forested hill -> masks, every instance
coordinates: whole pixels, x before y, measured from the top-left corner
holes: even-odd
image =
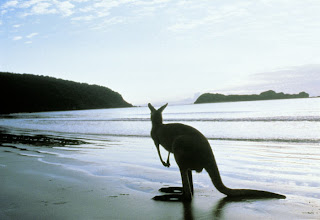
[[[115,92],[108,88],[96,85],[92,85],[54,78],[46,76],[40,76],[28,74],[17,74],[4,72],[0,72],[0,91],[1,95],[0,104],[0,113],[30,112],[49,111],[72,110],[94,109],[107,108],[132,107],[132,105],[126,102],[119,93]]]
[[[303,92],[298,93],[300,94],[291,94],[277,93],[274,91],[270,90],[261,93],[258,95],[231,95],[215,94],[207,93],[200,95],[194,104],[205,103],[227,102],[244,101],[269,100],[278,99],[304,98],[308,98],[310,94]]]

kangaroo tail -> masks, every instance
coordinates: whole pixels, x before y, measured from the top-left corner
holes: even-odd
[[[209,175],[212,181],[212,182],[219,192],[223,193],[229,197],[240,197],[261,198],[273,198],[284,199],[287,197],[286,196],[279,194],[274,193],[272,192],[256,190],[248,189],[232,189],[225,186],[222,181],[216,162],[214,158],[213,157],[213,162],[205,168]]]

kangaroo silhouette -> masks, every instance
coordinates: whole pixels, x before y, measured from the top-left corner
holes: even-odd
[[[200,132],[196,129],[190,126],[184,124],[176,123],[163,124],[162,113],[168,104],[161,107],[157,110],[149,103],[148,106],[151,111],[151,121],[152,123],[151,136],[157,149],[158,154],[161,161],[164,166],[169,167],[170,165],[169,161],[170,153],[173,153],[177,164],[180,170],[182,181],[182,187],[170,187],[162,188],[158,191],[174,194],[167,194],[159,196],[156,196],[152,199],[167,201],[173,200],[184,201],[191,201],[194,193],[192,175],[192,170],[200,172],[204,169],[208,172],[213,184],[218,191],[230,197],[267,198],[271,198],[286,199],[284,195],[274,193],[266,191],[247,189],[232,189],[227,187],[223,184],[213,152],[207,138]],[[162,158],[159,147],[161,145],[169,152],[166,163]]]

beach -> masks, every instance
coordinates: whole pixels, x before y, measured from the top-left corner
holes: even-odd
[[[252,199],[232,200],[227,198],[215,189],[206,171],[193,174],[195,193],[191,203],[154,201],[152,197],[163,194],[157,189],[169,186],[181,186],[180,173],[172,155],[169,168],[163,166],[158,157],[156,149],[150,135],[150,117],[148,108],[135,108],[17,114],[1,117],[0,126],[0,219],[320,219],[320,173],[319,169],[320,153],[318,134],[319,128],[319,116],[318,100],[288,101],[281,110],[274,111],[275,102],[235,103],[169,107],[164,114],[165,123],[180,122],[194,126],[206,135],[213,150],[224,184],[231,188],[245,188],[269,191],[285,195],[287,199]],[[293,111],[288,111],[290,105],[299,106]],[[167,153],[162,147],[161,154],[166,159]]]
[[[153,196],[161,194],[157,189],[169,185],[179,186],[180,180],[180,175],[175,164],[172,160],[172,169],[155,165],[160,163],[156,157],[155,149],[150,146],[149,151],[143,150],[118,149],[114,144],[121,142],[121,138],[113,141],[107,151],[100,149],[109,155],[109,160],[105,162],[105,167],[88,160],[75,159],[73,153],[82,154],[86,151],[79,145],[67,148],[59,146],[43,150],[44,147],[18,144],[2,144],[0,152],[1,193],[0,206],[0,219],[7,219],[214,219],[318,219],[320,215],[320,203],[318,199],[293,194],[293,190],[287,189],[283,186],[260,186],[252,183],[247,186],[271,190],[276,190],[286,194],[287,198],[283,200],[278,199],[229,201],[211,185],[206,173],[194,174],[195,190],[195,195],[192,203],[170,202],[161,202],[152,200]],[[131,146],[132,148],[141,143],[138,139]],[[138,160],[146,156],[152,157],[142,162]],[[99,147],[96,142],[93,146],[99,151]],[[122,138],[125,145],[128,140]],[[202,178],[207,181],[201,182]],[[134,154],[133,158],[129,154]]]

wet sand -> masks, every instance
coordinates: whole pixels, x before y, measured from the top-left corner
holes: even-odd
[[[158,189],[169,184],[179,182],[180,175],[176,168],[170,169],[159,167],[145,166],[150,162],[146,161],[140,162],[146,156],[143,150],[137,151],[132,155],[127,157],[121,149],[116,147],[108,147],[108,154],[115,162],[106,161],[103,165],[107,167],[106,171],[102,166],[96,172],[85,172],[91,168],[75,169],[76,166],[65,166],[67,154],[63,155],[57,153],[59,149],[47,151],[37,145],[36,151],[32,146],[19,143],[7,143],[0,146],[0,219],[214,219],[320,219],[320,203],[318,199],[297,195],[293,192],[286,193],[287,199],[283,200],[272,199],[266,200],[244,200],[236,201],[227,199],[221,194],[215,190],[213,186],[207,187],[195,187],[195,197],[191,203],[171,202],[162,202],[151,200],[153,196],[161,194]],[[80,163],[71,155],[72,151],[67,163],[75,164],[79,167],[84,167],[87,163]],[[115,156],[119,154],[123,155],[124,161],[118,161]],[[131,157],[131,163],[125,163],[127,159]],[[135,166],[134,161],[138,161],[137,157],[141,159]],[[155,155],[152,159],[159,163]],[[195,183],[198,180],[195,173]],[[108,170],[113,174],[106,174]],[[283,187],[279,186],[280,192]],[[156,154],[153,150],[149,152]],[[76,154],[84,153],[80,151]],[[42,156],[46,153],[46,157]]]

